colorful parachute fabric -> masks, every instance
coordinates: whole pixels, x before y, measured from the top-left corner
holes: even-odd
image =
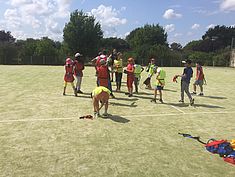
[[[200,139],[200,137],[194,137],[188,134],[178,133],[181,135],[185,137],[194,139],[201,143],[205,145],[206,150],[214,154],[218,154],[219,156],[223,158],[224,161],[229,163],[235,165],[235,139],[230,141],[224,140],[219,140],[211,139],[206,143],[202,142]]]

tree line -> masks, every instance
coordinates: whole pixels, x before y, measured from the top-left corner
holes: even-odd
[[[98,52],[104,49],[110,52],[115,48],[116,49],[124,54],[124,60],[131,56],[144,65],[148,63],[150,58],[156,58],[160,66],[180,66],[180,61],[187,58],[191,59],[193,61],[201,61],[205,65],[224,66],[228,66],[230,58],[230,50],[232,46],[232,39],[235,38],[235,28],[233,27],[220,26],[218,25],[207,30],[200,40],[191,41],[183,47],[181,44],[177,43],[168,44],[167,39],[168,35],[164,28],[158,24],[147,24],[141,27],[135,29],[124,39],[112,37],[110,38],[104,38],[100,23],[96,21],[95,17],[87,14],[82,11],[76,10],[70,14],[70,19],[68,23],[66,23],[63,32],[63,41],[61,42],[52,40],[47,37],[36,39],[29,38],[25,40],[18,40],[11,35],[11,32],[2,30],[0,33],[0,64],[34,64],[57,65],[64,64],[65,57],[73,57],[74,53],[78,52],[82,53],[86,62],[90,61],[94,57],[98,54]]]

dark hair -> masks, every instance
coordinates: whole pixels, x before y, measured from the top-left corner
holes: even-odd
[[[186,62],[187,64],[191,64],[193,62],[189,59],[187,59]]]
[[[200,65],[202,65],[202,62],[200,61],[195,62]]]
[[[105,50],[103,50],[102,53],[103,55],[107,55],[107,51]]]

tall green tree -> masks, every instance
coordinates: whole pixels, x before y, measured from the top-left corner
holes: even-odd
[[[167,34],[162,26],[158,25],[160,24],[154,25],[148,25],[148,24],[143,27],[139,28],[138,28],[134,30],[126,37],[127,41],[130,45],[131,48],[134,49],[138,48],[143,45],[147,45],[151,46],[156,45],[167,45]]]
[[[37,42],[35,50],[35,55],[38,56],[55,56],[56,54],[56,45],[54,41],[46,37],[43,37],[42,39]]]
[[[129,45],[126,40],[119,38],[109,37],[111,38],[103,38],[101,41],[101,48],[104,48],[109,50],[110,52],[113,49],[117,49],[117,51],[125,51],[129,49]]]
[[[75,10],[75,11],[71,13],[70,17],[70,21],[65,25],[63,32],[64,41],[68,46],[72,54],[78,51],[82,53],[83,55],[88,56],[94,56],[99,48],[100,42],[103,36],[103,33],[101,29],[101,25],[97,22],[95,22],[95,20],[94,16],[90,16],[85,13],[82,11]]]
[[[160,24],[154,25],[148,25],[148,24],[143,27],[137,28],[130,32],[130,33],[126,38],[126,39],[130,46],[131,50],[133,50],[143,63],[147,63],[149,59],[150,56],[156,56],[158,52],[152,51],[154,47],[155,48],[159,48],[159,46],[163,46],[167,47],[168,46],[167,41],[167,34],[162,26],[158,25]],[[148,50],[152,49],[151,50],[151,51]]]
[[[212,49],[213,51],[222,49],[226,48],[226,47],[231,45],[232,38],[235,38],[235,27],[227,27],[223,25],[223,26],[218,25],[213,28],[208,29],[208,30],[202,37],[203,40],[209,40],[212,45],[213,48]]]
[[[8,42],[14,42],[15,40],[16,39],[12,36],[10,31],[7,31],[7,32],[3,30],[1,30],[0,33],[0,43],[6,42],[10,43]]]

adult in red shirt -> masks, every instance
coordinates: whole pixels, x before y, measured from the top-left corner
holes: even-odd
[[[133,96],[133,90],[134,74],[134,60],[133,58],[129,58],[128,61],[127,70],[126,68],[127,78],[127,84],[128,92],[128,96],[131,97]]]
[[[81,58],[82,55],[80,53],[76,53],[75,55],[74,66],[74,74],[76,78],[77,81],[76,86],[77,93],[82,93],[80,94],[84,93],[81,91],[81,86],[83,74],[84,66],[84,62]]]
[[[193,85],[193,94],[196,94],[196,87],[199,86],[200,88],[200,94],[198,95],[202,96],[204,95],[203,90],[203,86],[204,76],[203,69],[201,65],[201,62],[197,61],[199,62],[196,62],[196,79]]]
[[[99,63],[100,63],[100,66],[97,67],[97,74],[98,82],[99,86],[102,86],[108,88],[109,76],[108,67],[105,60],[103,59],[101,59]]]

